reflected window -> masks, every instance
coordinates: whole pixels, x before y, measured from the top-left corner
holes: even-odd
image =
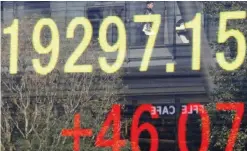
[[[99,29],[102,22],[104,18],[105,18],[108,16],[116,16],[121,17],[124,23],[124,7],[122,6],[108,6],[110,7],[105,6],[103,7],[92,7],[87,8],[87,17],[90,21],[93,27],[93,40],[97,40],[97,39],[99,36]],[[112,24],[108,27],[107,36],[108,43],[114,43],[117,41],[118,35],[117,26],[113,24]]]
[[[113,16],[117,16],[122,19],[123,23],[124,23],[124,7],[122,6],[113,6],[111,12],[112,10],[111,15]],[[111,29],[112,31],[111,30],[112,35],[110,35],[108,40],[112,42],[113,43],[115,43],[117,41],[118,37],[118,31],[117,26],[113,24]]]
[[[29,2],[24,2],[24,6],[25,14],[27,15],[31,15],[35,14],[44,16],[45,17],[49,17],[51,16],[51,12],[50,3],[49,1],[37,1],[33,2],[31,1],[27,1]]]
[[[1,20],[3,23],[3,17],[4,11],[3,10],[4,6],[4,2],[1,2]]]
[[[165,22],[164,35],[164,44],[167,45],[172,45],[177,44],[175,45],[184,44],[190,44],[189,35],[188,36],[189,32],[185,28],[185,23],[179,8],[177,2],[165,2],[166,8],[166,12],[164,22]]]
[[[97,39],[99,35],[99,30],[101,22],[103,18],[103,8],[96,8],[92,7],[94,8],[88,8],[87,11],[87,17],[91,22],[93,29],[93,40],[97,40]]]
[[[184,22],[180,11],[177,2],[154,2],[153,12],[154,10],[155,14],[157,14],[161,15],[161,22],[158,34],[156,39],[155,44],[156,47],[165,46],[169,46],[183,44],[190,44],[189,36],[189,32],[185,29]],[[130,36],[127,38],[131,38],[130,42],[128,42],[132,45],[130,46],[145,47],[147,40],[149,36],[145,35],[142,30],[143,28],[143,23],[130,22],[130,26],[126,25],[126,29],[130,31],[128,36]],[[129,10],[130,18],[134,16],[135,15],[143,15],[143,11],[146,7],[146,3],[144,2],[130,2],[128,9]]]
[[[188,37],[188,32],[185,27],[185,23],[183,19],[180,19],[176,24],[176,32],[182,42],[183,43],[187,44],[191,42],[190,41]]]

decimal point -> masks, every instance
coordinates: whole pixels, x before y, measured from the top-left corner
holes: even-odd
[[[173,63],[167,63],[166,66],[166,72],[174,72],[175,70],[175,64]]]

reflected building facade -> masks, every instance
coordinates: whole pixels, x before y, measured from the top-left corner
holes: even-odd
[[[194,12],[202,13],[202,25],[204,33],[206,37],[202,43],[202,51],[208,51],[208,45],[210,41],[216,40],[217,23],[213,18],[209,18],[203,11],[203,4],[196,2],[189,2],[185,5],[181,2],[155,2],[153,10],[156,14],[160,14],[162,18],[161,25],[157,37],[149,65],[148,71],[140,73],[139,69],[145,49],[145,43],[143,43],[142,25],[133,21],[133,15],[142,15],[147,3],[138,1],[134,2],[98,2],[94,1],[82,2],[41,2],[1,2],[2,18],[2,22],[9,25],[16,18],[20,19],[25,16],[29,16],[36,14],[46,18],[52,18],[57,24],[60,31],[60,35],[65,35],[67,25],[73,18],[82,16],[86,17],[90,20],[93,27],[93,40],[97,40],[99,33],[98,33],[100,25],[104,18],[108,16],[116,16],[120,17],[125,25],[127,36],[127,55],[123,67],[125,72],[123,77],[124,89],[123,95],[126,100],[125,104],[132,106],[145,103],[164,105],[168,105],[171,113],[175,114],[171,106],[177,103],[184,104],[192,102],[208,103],[209,99],[207,95],[207,79],[201,71],[192,71],[191,67],[192,47],[192,40],[190,32],[184,29],[184,23],[189,20],[185,16],[195,16]],[[113,25],[108,28],[107,37],[108,42],[112,43],[116,42],[118,36],[117,27]],[[167,73],[165,69],[167,63],[175,63],[175,72],[171,73]],[[109,55],[109,59],[114,59],[115,53]],[[190,10],[184,14],[183,8]],[[163,105],[160,110],[165,108]]]

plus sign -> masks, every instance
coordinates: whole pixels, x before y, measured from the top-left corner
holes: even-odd
[[[80,114],[75,114],[74,119],[74,128],[72,129],[63,129],[62,132],[62,136],[72,136],[74,138],[74,142],[73,149],[75,151],[79,151],[80,147],[80,137],[83,136],[92,136],[92,129],[81,129],[80,126]]]

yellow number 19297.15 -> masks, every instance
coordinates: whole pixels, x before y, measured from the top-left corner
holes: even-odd
[[[98,59],[100,67],[104,72],[109,74],[117,72],[121,67],[123,65],[127,50],[127,39],[125,26],[122,20],[116,16],[108,16],[103,21],[99,30],[99,43],[102,50],[107,53],[119,51],[118,52],[115,62],[110,65],[106,57],[99,57]],[[34,27],[32,39],[33,47],[38,54],[50,54],[51,56],[49,61],[46,66],[42,65],[39,58],[32,59],[34,70],[41,75],[46,75],[51,72],[55,68],[59,58],[59,49],[60,41],[59,32],[56,24],[52,19],[44,18],[38,21]],[[231,71],[235,70],[243,64],[246,54],[246,41],[244,35],[238,30],[226,30],[227,22],[228,20],[237,19],[246,19],[246,11],[237,11],[235,12],[224,12],[220,13],[220,17],[218,37],[218,43],[224,43],[230,37],[234,37],[237,42],[237,54],[235,60],[230,62],[226,61],[225,57],[223,52],[216,52],[216,58],[219,64],[224,70]],[[74,73],[93,72],[93,68],[91,64],[79,65],[74,65],[85,51],[91,41],[93,30],[90,21],[84,17],[75,17],[69,24],[67,28],[66,38],[74,38],[74,33],[77,26],[80,25],[84,28],[84,34],[81,42],[65,63],[64,70],[65,73]],[[161,21],[161,16],[157,14],[152,15],[134,15],[134,22],[151,22],[154,35],[149,36],[143,57],[140,67],[140,71],[147,71],[151,57],[157,34],[158,34]],[[200,70],[201,44],[201,14],[198,12],[193,20],[185,23],[185,28],[193,28],[192,59],[192,70]],[[18,71],[18,43],[19,21],[15,18],[12,25],[4,29],[3,32],[10,35],[10,65],[9,70],[10,74],[16,74]],[[111,45],[107,42],[107,31],[111,24],[115,24],[118,30],[118,38],[115,44]],[[47,25],[51,32],[51,39],[49,45],[44,47],[41,42],[41,30]]]

